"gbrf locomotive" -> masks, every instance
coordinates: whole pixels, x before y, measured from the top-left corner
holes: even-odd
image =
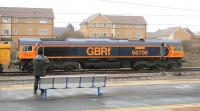
[[[45,56],[50,59],[50,64],[47,68],[48,71],[52,71],[55,69],[61,69],[67,71],[84,69],[109,68],[109,69],[116,68],[131,68],[136,70],[143,69],[151,69],[166,68],[168,69],[176,67],[181,67],[181,62],[184,55],[184,52],[181,45],[180,41],[165,40],[167,41],[159,40],[122,40],[102,39],[98,38],[92,39],[77,39],[69,38],[63,41],[55,40],[28,39],[19,39],[19,49],[18,56],[23,71],[24,69],[29,71],[33,69],[33,65],[32,62],[36,55],[39,48],[42,48],[44,57]]]

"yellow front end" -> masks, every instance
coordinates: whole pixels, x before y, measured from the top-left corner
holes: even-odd
[[[10,65],[11,49],[11,45],[9,44],[0,44],[0,64],[5,65]]]

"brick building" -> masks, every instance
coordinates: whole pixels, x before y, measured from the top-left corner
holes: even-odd
[[[147,24],[145,20],[142,16],[124,16],[108,15],[97,14],[89,16],[87,19],[85,19],[80,25],[80,32],[86,37],[97,37],[123,39],[138,39],[145,38],[146,36],[146,26]]]
[[[18,38],[51,38],[53,37],[54,17],[53,9],[47,8],[28,8],[10,7],[0,7],[0,38],[1,42],[11,42],[12,40],[12,45],[17,45]]]
[[[194,33],[189,29],[188,28],[174,27],[170,27],[165,29],[160,29],[155,32],[148,33],[147,35],[147,39],[154,39],[169,40],[178,40],[182,41],[187,40],[192,41],[196,39],[196,37]]]

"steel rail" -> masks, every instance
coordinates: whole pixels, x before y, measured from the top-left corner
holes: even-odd
[[[200,71],[200,67],[194,67],[196,68],[192,67],[193,68],[189,67],[184,67],[184,68],[169,70],[164,69],[152,70],[140,70],[124,69],[85,69],[77,71],[73,71],[65,72],[61,70],[57,70],[53,72],[48,72],[47,75],[65,75],[82,74],[110,74],[110,75],[114,74],[118,75],[116,74],[126,74],[143,73],[158,73],[162,72],[163,73],[174,72],[176,73],[187,72]],[[31,73],[18,71],[11,71],[13,72],[9,71],[11,72],[4,72],[0,73],[0,76],[32,76],[35,74]]]

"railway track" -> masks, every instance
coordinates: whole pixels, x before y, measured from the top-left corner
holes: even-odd
[[[135,71],[128,69],[124,69],[118,70],[120,69],[112,70],[85,70],[81,71],[69,72],[58,71],[51,73],[46,74],[49,75],[73,75],[88,74],[86,75],[95,74],[102,74],[107,75],[107,79],[110,80],[115,80],[119,79],[119,80],[123,79],[128,80],[126,79],[137,80],[152,80],[169,79],[167,80],[176,79],[193,79],[200,78],[200,72],[199,74],[200,68],[181,68],[183,69],[175,70],[167,70],[169,71],[161,70],[147,70]],[[5,85],[24,84],[32,84],[34,80],[34,76],[33,73],[29,73],[13,72],[15,73],[10,72],[8,73],[2,73],[0,77],[0,85]],[[176,75],[180,73],[181,73],[183,72],[182,76],[178,76]],[[192,72],[198,72],[196,73],[190,73]],[[165,75],[163,74],[164,72],[165,74]],[[174,76],[175,74],[176,76]]]
[[[82,74],[125,74],[142,73],[161,73],[159,72],[163,73],[174,72],[176,73],[181,72],[185,72],[200,71],[200,67],[190,68],[191,67],[187,67],[183,68],[170,70],[158,69],[160,70],[139,70],[123,69],[88,69],[76,71],[73,71],[65,72],[61,70],[57,70],[53,72],[47,73],[47,75],[65,75]],[[11,72],[4,72],[0,73],[0,76],[32,76],[35,74],[31,73],[24,72],[18,71],[11,71],[13,72],[9,71]]]

